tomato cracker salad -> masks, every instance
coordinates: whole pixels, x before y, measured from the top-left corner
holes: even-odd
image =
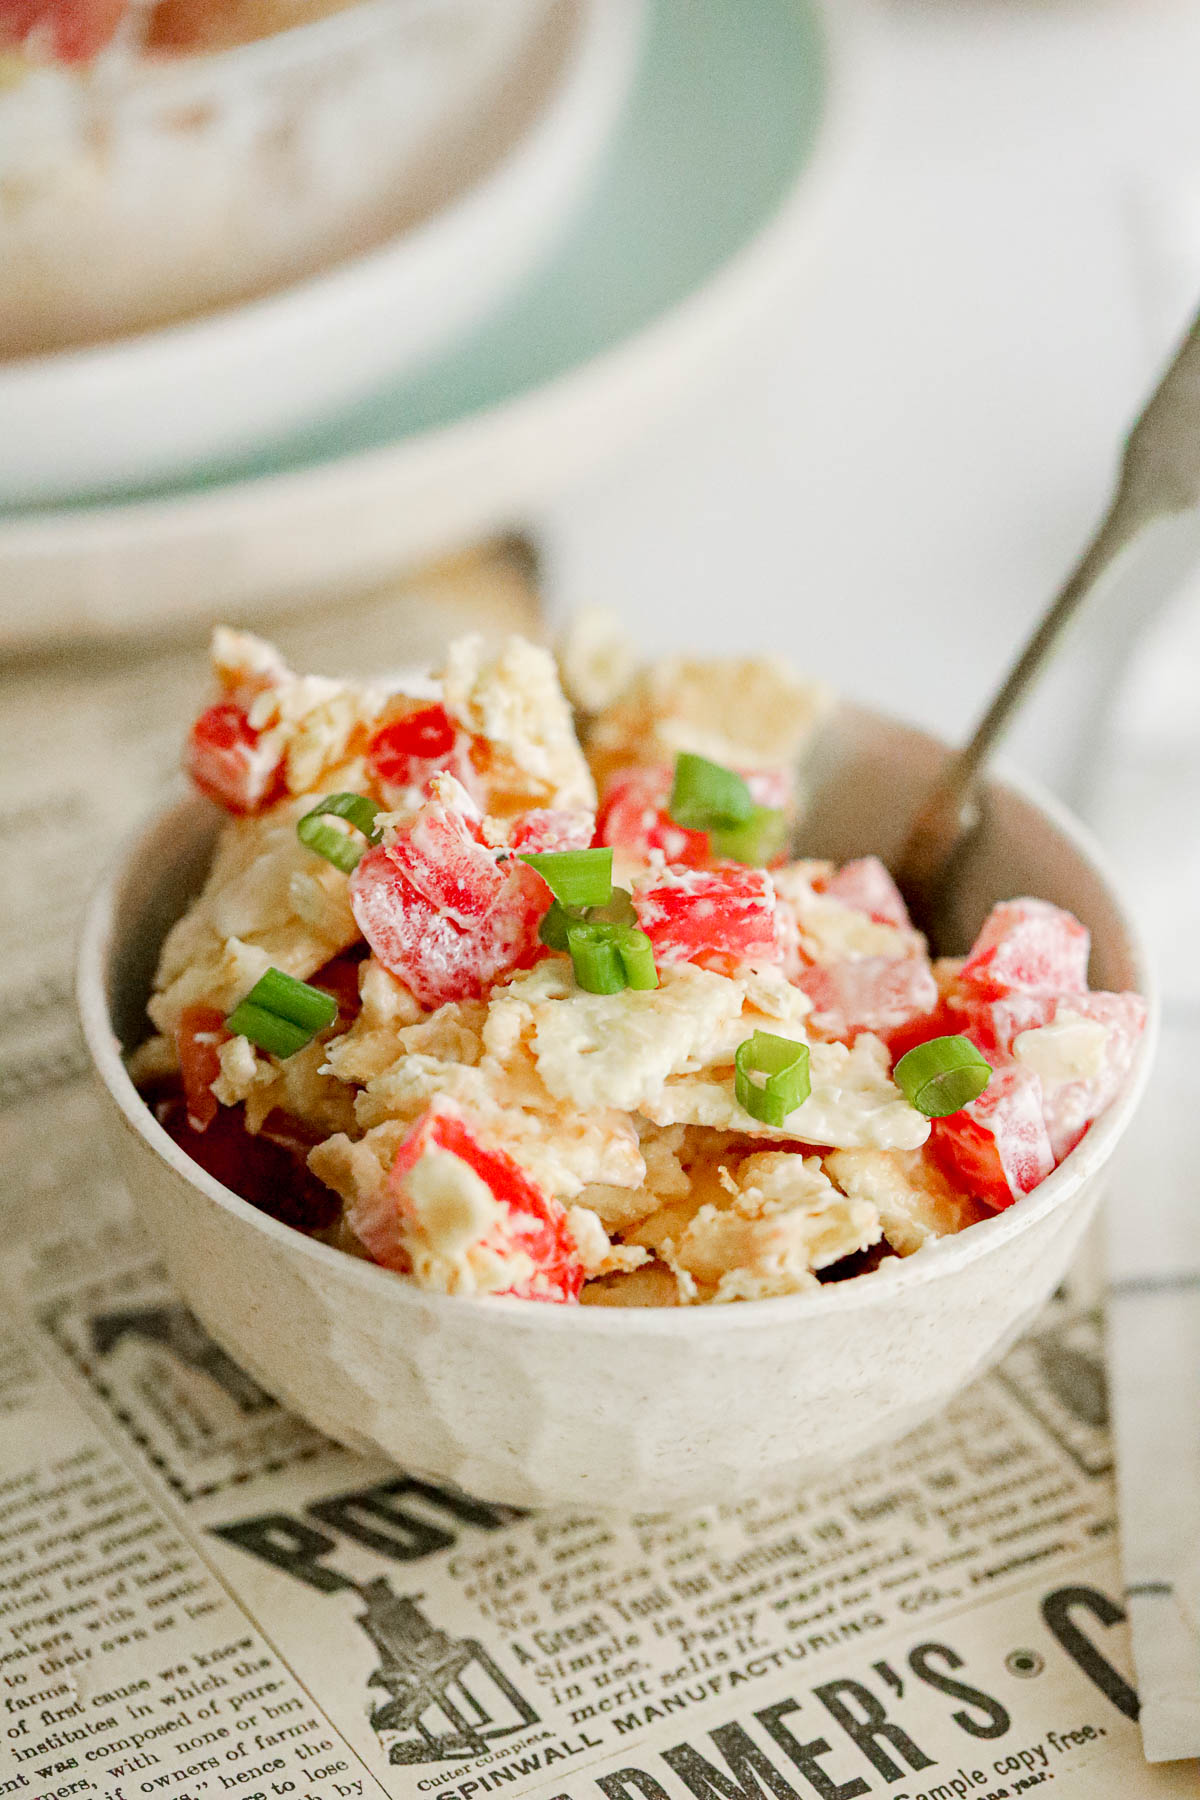
[[[604,642],[577,641],[560,659],[522,639],[454,642],[438,676],[361,685],[293,673],[261,639],[220,628],[212,647],[218,695],[191,727],[185,761],[193,784],[227,813],[204,889],[165,939],[148,1009],[154,1033],[133,1054],[130,1070],[162,1126],[199,1165],[271,1216],[432,1291],[569,1304],[676,1306],[766,1299],[869,1273],[1022,1200],[1067,1156],[1123,1086],[1146,1021],[1142,998],[1088,989],[1089,932],[1075,917],[1036,897],[997,904],[965,958],[933,961],[883,863],[870,856],[842,865],[790,858],[804,760],[827,707],[825,694],[772,661],[674,659],[636,668]]]

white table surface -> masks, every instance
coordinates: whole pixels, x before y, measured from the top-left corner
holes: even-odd
[[[846,212],[786,314],[713,386],[540,519],[555,607],[599,602],[615,608],[653,647],[769,644],[863,696],[959,733],[1084,540],[1105,501],[1121,431],[1200,291],[1200,6],[1175,0],[894,0],[880,10],[873,126]],[[1070,791],[1072,745],[1106,662],[1121,661],[1118,595],[1092,619],[1011,741],[1019,761]],[[1153,568],[1137,568],[1129,592],[1154,584]]]

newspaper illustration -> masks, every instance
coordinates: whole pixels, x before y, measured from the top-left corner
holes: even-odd
[[[369,1720],[393,1764],[442,1762],[463,1756],[487,1756],[495,1740],[539,1722],[538,1715],[477,1638],[456,1639],[434,1627],[421,1611],[417,1597],[396,1594],[385,1575],[363,1585],[364,1610],[357,1621],[376,1646],[381,1661],[368,1680],[388,1692],[389,1700],[370,1711]],[[448,1730],[434,1730],[429,1721],[439,1715],[448,1723]],[[500,1695],[500,1705],[488,1697],[491,1689]]]
[[[494,1794],[556,1800],[1005,1800],[1044,1789],[1067,1800],[1200,1796],[1200,1766],[1144,1763],[1119,1560],[1099,1314],[1084,1285],[1060,1297],[999,1368],[908,1439],[808,1485],[687,1512],[628,1517],[521,1513],[337,1446],[282,1409],[206,1332],[172,1291],[102,1155],[98,1108],[81,1063],[68,994],[71,939],[87,887],[116,830],[151,805],[174,753],[164,745],[193,695],[194,651],[24,676],[0,712],[0,824],[6,957],[0,965],[0,1150],[4,1168],[6,1320],[0,1328],[0,1795],[32,1800],[283,1800],[484,1800]]]

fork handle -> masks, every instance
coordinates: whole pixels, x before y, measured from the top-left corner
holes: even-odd
[[[973,829],[978,817],[977,791],[982,770],[1076,612],[1102,576],[1134,540],[1152,515],[1129,517],[1121,504],[1122,488],[1098,531],[1033,633],[979,721],[968,743],[950,758],[945,769],[928,794],[914,820],[895,872],[898,883],[905,894],[933,894],[960,839]]]
[[[1127,438],[1116,493],[1100,526],[1010,670],[963,749],[952,756],[918,812],[894,872],[917,922],[932,920],[939,892],[961,845],[977,823],[979,779],[986,762],[1077,611],[1105,573],[1153,520],[1200,505],[1200,314]]]

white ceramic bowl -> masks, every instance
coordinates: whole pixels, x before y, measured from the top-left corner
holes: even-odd
[[[110,342],[3,360],[3,342],[18,332],[25,276],[0,243],[0,503],[24,505],[186,473],[214,456],[244,454],[359,398],[384,379],[418,363],[485,315],[548,247],[596,165],[634,72],[641,0],[440,0],[365,0],[365,4],[283,37],[348,36],[349,98],[337,84],[338,57],[304,57],[278,74],[287,98],[274,97],[244,129],[226,128],[233,167],[218,172],[231,194],[204,197],[198,176],[178,173],[181,218],[145,248],[164,264],[154,277],[160,312],[176,292],[176,313],[223,301],[240,269],[246,303]],[[452,87],[469,120],[447,144],[447,122],[420,135],[389,217],[381,195],[352,197],[353,172],[367,160],[359,137],[405,135],[407,81],[436,59],[440,18],[447,51],[461,32],[492,51],[472,83]],[[403,73],[406,27],[429,26],[430,56]],[[240,140],[261,138],[261,181],[236,168]],[[281,144],[292,145],[298,162],[326,170],[320,193],[293,167],[280,168]],[[59,293],[92,292],[86,245],[74,281],[52,284]],[[266,40],[229,55],[280,59],[282,40]],[[0,143],[0,216],[4,210],[3,147]],[[398,140],[391,154],[392,167],[407,154]],[[225,247],[209,253],[206,230]],[[370,107],[354,82],[371,86]],[[325,111],[313,96],[329,89]],[[354,129],[338,121],[348,107]]]
[[[219,818],[207,803],[192,799],[155,820],[91,904],[81,952],[80,997],[86,1040],[113,1105],[123,1175],[180,1291],[218,1341],[274,1394],[331,1436],[487,1498],[533,1507],[561,1503],[634,1510],[757,1490],[768,1480],[804,1478],[908,1431],[974,1378],[1027,1326],[1065,1271],[1101,1191],[1104,1168],[1133,1111],[1149,1066],[1153,1020],[1127,1088],[1054,1175],[1007,1211],[876,1273],[801,1295],[716,1308],[615,1310],[436,1296],[268,1219],[201,1171],[160,1128],[125,1074],[120,1051],[144,1033],[144,1005],[161,937],[202,881]],[[1012,783],[992,784],[985,829],[962,876],[959,923],[966,941],[995,899],[1029,891],[1072,909],[1092,928],[1092,985],[1147,990],[1147,970],[1134,932],[1087,838],[1051,803]],[[941,752],[931,738],[873,714],[844,708],[818,771],[810,848],[838,856],[892,849]]]

